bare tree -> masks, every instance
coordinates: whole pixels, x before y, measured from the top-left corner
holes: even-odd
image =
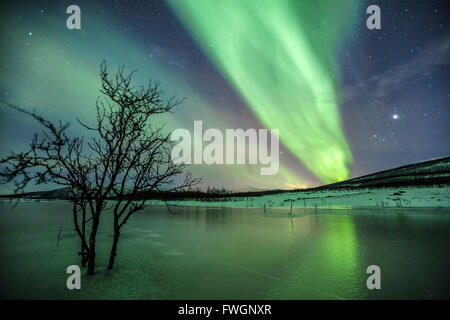
[[[175,106],[182,102],[173,98],[163,102],[162,93],[157,83],[151,82],[148,86],[135,89],[131,86],[132,73],[128,75],[124,74],[123,67],[119,69],[114,79],[109,79],[106,67],[103,63],[101,68],[102,88],[101,92],[108,98],[105,104],[103,100],[97,106],[97,127],[92,128],[84,124],[87,129],[97,131],[103,139],[102,144],[97,143],[92,147],[98,154],[102,154],[107,161],[107,176],[111,182],[110,189],[116,200],[113,210],[114,218],[114,235],[108,268],[113,269],[121,227],[125,225],[132,214],[144,208],[150,194],[154,191],[173,191],[181,189],[197,184],[200,180],[192,178],[190,174],[176,184],[174,178],[182,174],[185,169],[185,165],[180,163],[176,164],[171,161],[171,142],[169,134],[162,134],[162,126],[155,128],[151,125],[152,115],[171,112]]]
[[[193,178],[187,173],[184,179],[180,177],[185,170],[185,164],[172,162],[170,155],[172,143],[169,134],[163,132],[163,126],[154,126],[154,115],[171,112],[183,100],[163,99],[163,93],[157,83],[150,81],[148,86],[133,88],[131,82],[134,72],[125,75],[124,67],[120,67],[114,77],[110,78],[107,71],[106,62],[101,62],[100,71],[102,96],[97,99],[96,106],[97,116],[95,126],[77,119],[78,123],[91,134],[87,141],[81,137],[72,137],[66,132],[70,124],[60,122],[56,125],[40,116],[35,111],[30,112],[6,102],[4,104],[16,110],[31,116],[42,124],[44,128],[41,134],[35,134],[28,150],[24,152],[12,153],[0,161],[4,166],[0,173],[1,183],[15,182],[16,192],[22,192],[31,181],[37,184],[52,183],[66,187],[73,205],[73,213],[75,229],[81,241],[81,257],[83,266],[87,264],[89,274],[95,274],[96,240],[101,215],[108,206],[112,209],[114,218],[114,234],[108,268],[113,269],[121,229],[135,212],[144,208],[147,200],[156,191],[174,191],[196,185],[201,180]]]

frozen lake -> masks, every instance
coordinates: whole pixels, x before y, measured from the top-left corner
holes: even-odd
[[[450,209],[320,210],[316,212],[297,209],[291,218],[284,210],[271,209],[265,214],[259,209],[241,209],[172,207],[175,214],[170,214],[164,206],[153,206],[135,214],[123,229],[115,270],[111,273],[105,271],[111,243],[112,229],[109,212],[104,213],[97,249],[97,274],[93,276],[82,276],[81,290],[66,289],[67,265],[78,264],[79,241],[73,230],[70,204],[63,202],[43,202],[39,203],[22,203],[13,209],[6,203],[0,204],[0,242],[1,298],[82,299],[100,298],[113,299],[315,299],[427,299],[450,298]],[[366,285],[366,267],[377,264],[381,269],[381,290],[367,290]],[[56,246],[60,225],[63,229],[61,242]]]

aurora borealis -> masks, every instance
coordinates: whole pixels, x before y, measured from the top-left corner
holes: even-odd
[[[270,0],[258,1],[245,1],[237,0],[217,2],[206,0],[198,1],[172,1],[171,4],[190,28],[192,34],[197,37],[204,50],[213,58],[218,67],[244,98],[259,120],[268,128],[280,128],[280,141],[323,182],[328,183],[345,180],[349,175],[348,164],[351,160],[351,154],[340,125],[339,104],[335,87],[338,83],[338,71],[336,65],[335,48],[345,27],[352,18],[352,11],[357,1],[274,1]]]
[[[207,128],[280,129],[280,170],[276,176],[259,176],[259,167],[250,165],[191,166],[192,173],[204,178],[204,187],[211,185],[239,190],[315,186],[448,154],[450,150],[448,119],[450,115],[449,60],[449,15],[444,2],[439,0],[422,3],[411,1],[377,1],[383,13],[382,30],[367,30],[365,25],[367,1],[228,0],[166,1],[82,1],[75,3],[81,7],[82,30],[67,30],[65,22],[70,1],[5,1],[1,3],[2,30],[7,30],[0,38],[0,99],[31,109],[35,108],[44,115],[54,120],[74,120],[77,116],[93,122],[95,103],[99,88],[98,66],[104,58],[112,71],[123,63],[129,71],[137,69],[135,84],[144,83],[149,78],[159,81],[165,92],[187,98],[174,114],[160,119],[169,129],[182,128],[192,130],[194,120],[201,120]],[[39,128],[38,124],[0,107],[1,143],[0,154],[5,155],[11,148],[22,148]],[[72,133],[82,132],[73,122]]]

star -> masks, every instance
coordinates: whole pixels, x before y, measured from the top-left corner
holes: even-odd
[[[392,119],[397,120],[399,117],[399,115],[397,114],[393,114],[392,117]]]

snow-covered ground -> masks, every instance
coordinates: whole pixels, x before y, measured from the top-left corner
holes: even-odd
[[[315,190],[299,192],[292,192],[260,196],[248,197],[233,197],[208,201],[196,200],[168,201],[170,205],[212,207],[257,208],[284,208],[290,211],[291,203],[293,208],[351,208],[374,207],[382,208],[387,207],[410,208],[430,207],[433,208],[443,208],[450,207],[450,188],[446,187],[401,187],[395,188],[360,189],[346,190],[339,189],[333,190]],[[153,204],[165,204],[160,200],[150,202]]]

